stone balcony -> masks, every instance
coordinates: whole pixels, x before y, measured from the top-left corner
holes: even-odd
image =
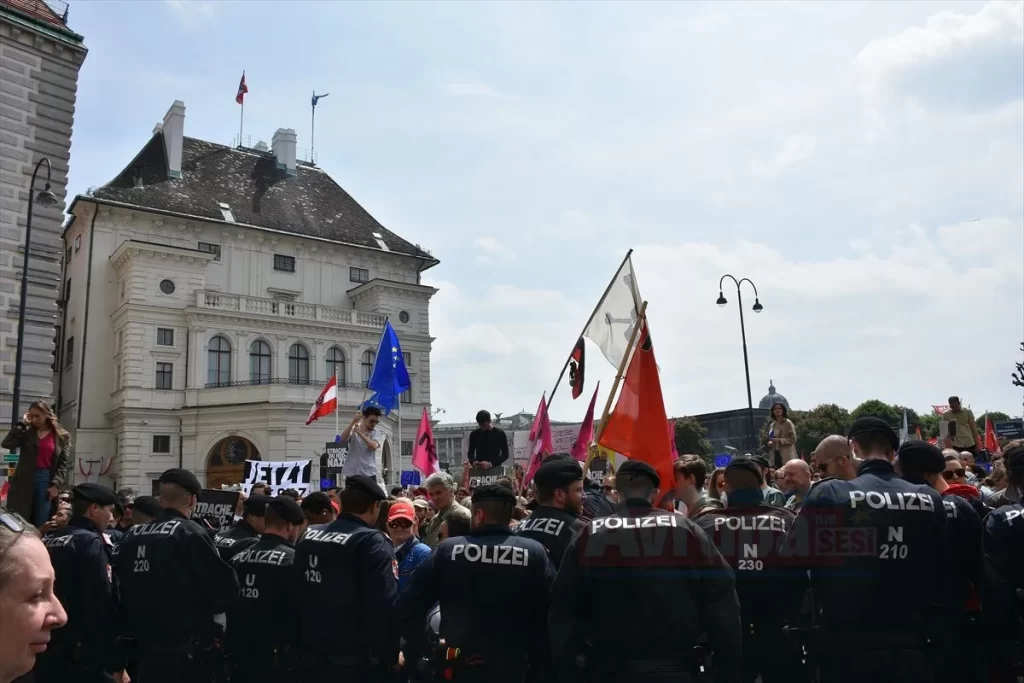
[[[199,289],[196,293],[196,308],[202,309],[281,318],[292,320],[336,324],[342,324],[379,329],[383,327],[386,316],[381,314],[314,304],[230,294]]]

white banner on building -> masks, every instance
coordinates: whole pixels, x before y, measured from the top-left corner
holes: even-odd
[[[260,482],[268,484],[271,488],[271,495],[276,496],[286,489],[296,489],[302,497],[308,495],[311,491],[312,460],[290,461],[279,462],[246,460],[243,481],[241,485],[243,491],[248,495],[253,485]]]

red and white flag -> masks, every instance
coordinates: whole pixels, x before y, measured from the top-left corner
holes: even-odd
[[[332,376],[325,386],[323,390],[311,409],[306,425],[308,425],[320,418],[330,414],[337,409],[337,388],[336,377]]]
[[[246,83],[244,70],[238,87],[235,100],[238,104],[242,105],[244,102],[244,95],[249,91]]]

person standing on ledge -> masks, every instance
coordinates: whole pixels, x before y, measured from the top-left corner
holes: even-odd
[[[482,410],[477,413],[476,420],[479,427],[470,434],[468,451],[465,467],[471,466],[477,469],[487,469],[500,466],[509,458],[509,448],[507,436],[504,431],[493,425],[491,415],[487,410]]]
[[[342,473],[345,478],[358,475],[368,477],[377,482],[381,481],[377,471],[376,458],[376,452],[380,447],[380,436],[376,428],[381,418],[381,410],[374,406],[368,406],[355,415],[350,423],[343,431],[341,435],[341,445],[348,448],[348,454],[343,467]]]

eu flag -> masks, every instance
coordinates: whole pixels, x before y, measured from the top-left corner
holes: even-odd
[[[400,395],[411,387],[411,383],[397,335],[389,321],[386,321],[382,336],[367,387],[375,392],[368,403],[377,405],[389,412],[398,408]]]

